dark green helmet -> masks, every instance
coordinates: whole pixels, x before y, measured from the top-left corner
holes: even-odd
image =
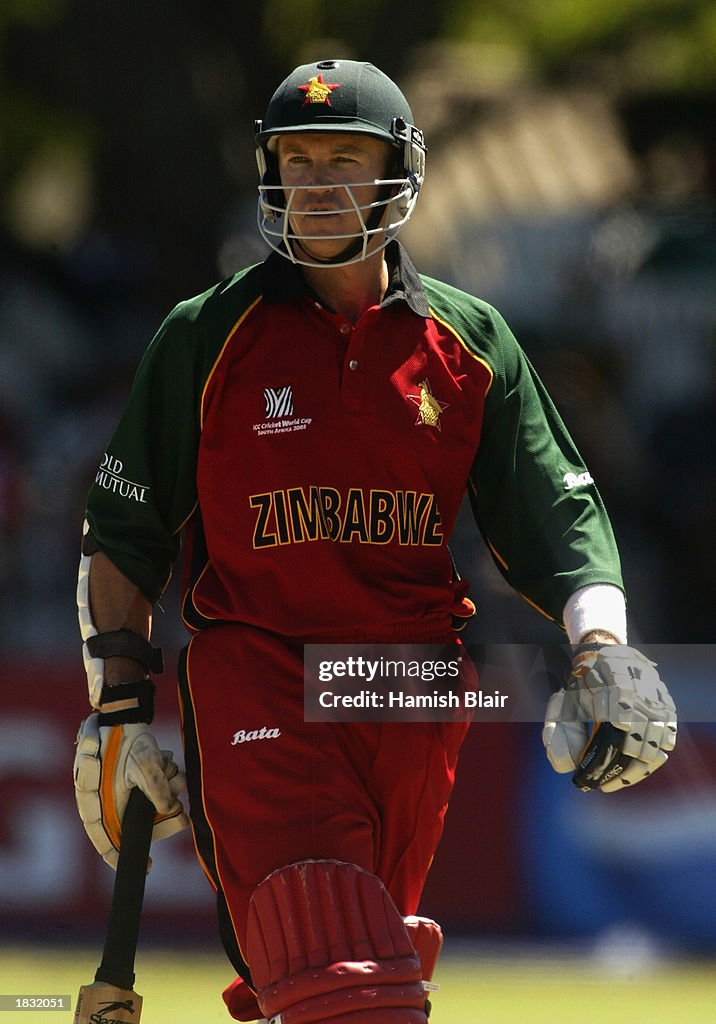
[[[335,132],[366,135],[386,141],[396,148],[396,177],[385,180],[386,196],[380,208],[374,211],[357,239],[360,244],[349,247],[340,262],[353,262],[367,257],[370,240],[379,232],[383,237],[381,248],[394,236],[412,214],[424,177],[426,149],[422,133],[413,124],[413,114],[405,96],[394,82],[373,64],[349,60],[330,59],[300,66],[291,73],[274,93],[263,120],[255,121],[257,163],[260,175],[258,228],[270,246],[296,262],[307,262],[299,257],[292,242],[301,240],[289,227],[283,194],[281,190],[275,154],[277,136],[285,134]]]
[[[313,64],[304,65],[294,70],[275,92],[269,104],[263,121],[256,123],[257,141],[264,146],[276,134],[318,131],[331,131],[367,134],[398,145],[393,123],[398,118],[405,124],[413,124],[413,115],[407,100],[394,82],[374,65],[350,60],[324,60]]]

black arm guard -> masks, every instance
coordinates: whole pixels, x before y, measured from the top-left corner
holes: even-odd
[[[125,629],[94,634],[86,640],[87,649],[91,657],[105,659],[113,657],[121,657],[135,661],[142,666],[145,672],[156,674],[163,672],[163,655],[161,649],[153,647],[149,641],[132,630]]]
[[[98,726],[107,726],[143,722],[149,724],[153,720],[155,685],[150,679],[144,678],[111,685],[105,684],[102,689],[100,712],[98,716]]]

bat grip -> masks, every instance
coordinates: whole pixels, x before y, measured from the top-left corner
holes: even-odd
[[[134,965],[155,811],[154,805],[136,786],[131,791],[123,819],[119,856],[102,959],[95,975],[95,981],[110,984],[122,989],[132,989],[134,982]]]

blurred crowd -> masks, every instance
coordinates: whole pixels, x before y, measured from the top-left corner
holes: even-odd
[[[77,651],[74,586],[85,497],[100,457],[128,393],[137,362],[163,315],[137,298],[140,290],[134,254],[110,237],[87,239],[71,252],[38,257],[5,236],[0,244],[0,345],[2,364],[0,385],[0,644],[4,653],[29,652],[41,656]]]
[[[716,511],[716,370],[713,220],[693,210],[688,216],[669,220],[640,215],[653,243],[634,261],[632,213],[578,226],[578,259],[571,261],[570,272],[549,264],[544,241],[565,229],[557,223],[543,223],[526,235],[525,225],[499,225],[505,257],[504,283],[487,295],[467,269],[455,283],[485,297],[501,309],[539,371],[572,432],[610,510],[621,548],[629,596],[632,639],[653,642],[711,642],[711,616],[716,603],[716,546],[712,540]],[[74,586],[85,495],[126,396],[139,358],[166,313],[147,284],[159,273],[150,239],[123,239],[99,233],[85,237],[69,250],[38,258],[6,236],[0,242],[0,645],[5,653],[31,651],[43,657],[78,655]],[[484,550],[466,513],[459,526],[455,552],[462,574],[470,580],[479,609],[472,636],[494,642],[559,640],[561,634],[507,590]],[[217,242],[217,260],[196,291],[229,272],[226,254],[245,264],[262,256],[254,241],[241,232],[233,238],[229,222],[225,237]],[[169,614],[159,621],[170,644],[181,639]],[[464,242],[486,248],[485,227]],[[544,306],[545,274],[554,293]]]

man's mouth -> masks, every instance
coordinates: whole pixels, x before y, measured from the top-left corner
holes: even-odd
[[[342,213],[347,211],[336,206],[327,204],[322,204],[320,205],[313,205],[299,212],[306,214],[326,215]]]

